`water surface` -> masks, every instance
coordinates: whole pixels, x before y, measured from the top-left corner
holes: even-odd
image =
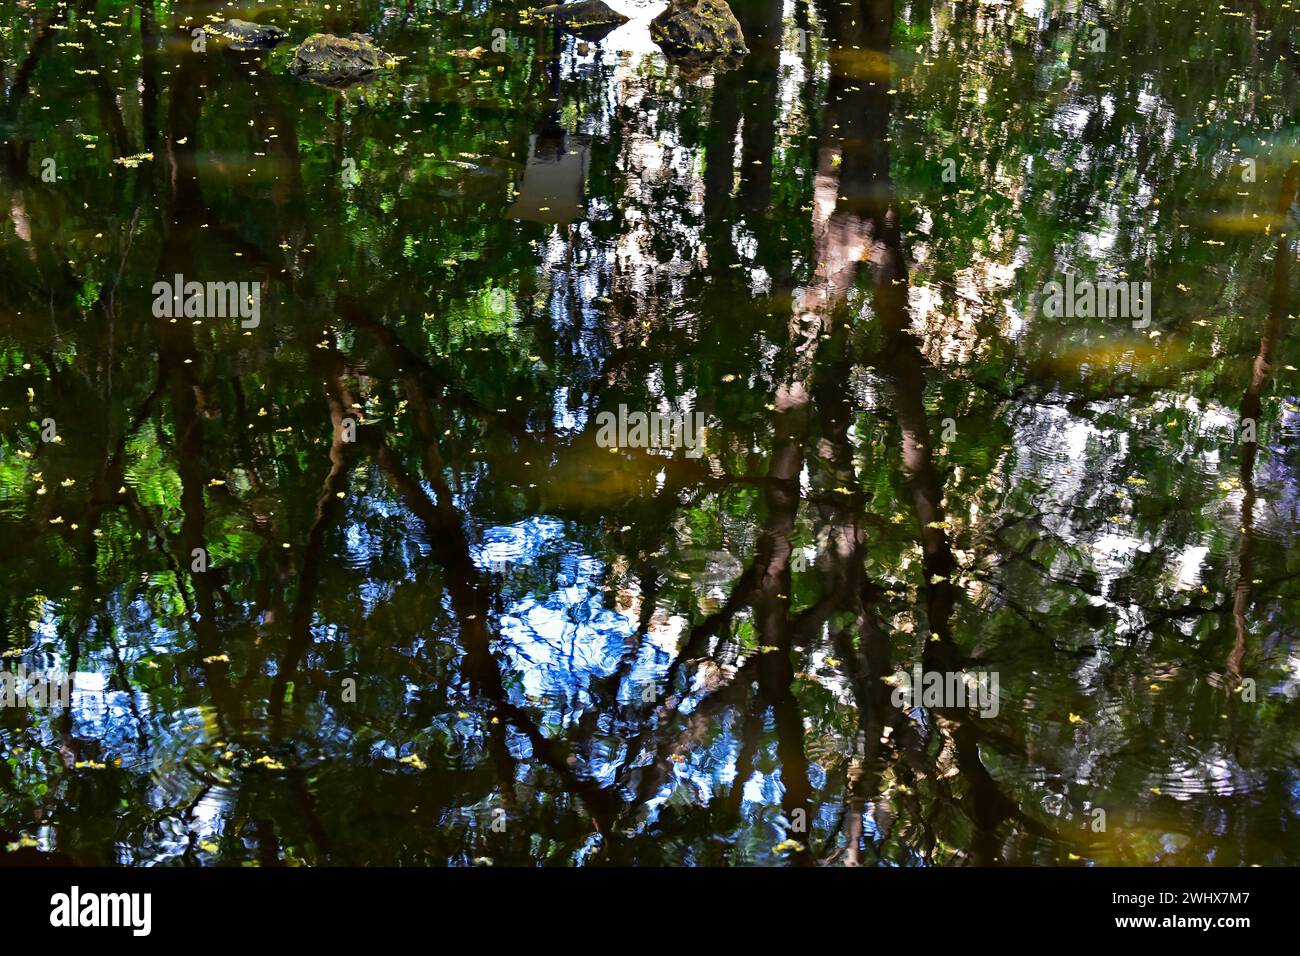
[[[562,35],[504,2],[242,4],[0,1],[0,538],[0,641],[5,665],[71,674],[70,708],[0,708],[0,856],[11,862],[207,865],[638,865],[1300,864],[1298,352],[1294,315],[1297,12],[1290,2],[735,0],[750,52],[734,70],[692,72],[668,62],[647,31],[661,4],[617,0],[631,21],[598,40]],[[368,32],[399,64],[370,83],[331,91],[285,72],[297,42],[317,32]],[[260,320],[155,316],[153,287],[173,278],[260,283]],[[1150,284],[1150,318],[1046,316],[1045,288],[1064,279]],[[619,410],[704,418],[703,450],[604,447],[597,424]],[[915,670],[997,675],[996,709],[897,704],[893,681]],[[190,29],[231,15],[284,27],[291,37],[272,52],[194,51]]]

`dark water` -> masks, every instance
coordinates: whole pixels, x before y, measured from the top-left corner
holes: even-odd
[[[0,708],[0,836],[8,861],[187,865],[412,864],[1300,864],[1300,649],[1297,644],[1300,388],[1294,258],[1300,15],[1291,2],[736,0],[750,52],[734,70],[682,71],[648,37],[656,3],[621,0],[632,21],[598,42],[555,33],[505,2],[214,4],[0,2],[0,201],[0,640],[6,669],[71,674],[71,706]],[[315,32],[368,32],[400,61],[375,81],[337,92],[285,71],[297,43]],[[155,315],[156,282],[260,282],[258,319]],[[1049,316],[1047,289],[1076,282],[1150,283],[1147,315]],[[600,435],[601,413],[703,415],[699,455]],[[190,29],[213,15],[280,24],[291,36],[273,52],[192,51]],[[994,699],[898,701],[895,673],[982,673]]]

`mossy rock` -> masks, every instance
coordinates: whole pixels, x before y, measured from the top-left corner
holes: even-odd
[[[558,26],[565,31],[589,37],[603,36],[622,24],[628,22],[629,18],[608,6],[603,0],[578,0],[578,2],[549,5],[536,10],[533,15],[536,19],[544,20]]]
[[[651,22],[651,34],[670,60],[690,70],[698,70],[714,66],[728,67],[734,65],[748,52],[741,27],[725,0],[670,0],[670,5]]]
[[[326,85],[343,85],[363,79],[379,71],[391,68],[396,62],[395,58],[375,45],[367,34],[353,34],[345,37],[328,34],[316,34],[309,37],[299,46],[289,67],[290,72]]]
[[[209,24],[204,27],[205,34],[225,40],[232,50],[270,49],[283,41],[289,35],[286,31],[274,25],[264,25],[238,19],[231,19],[215,24]]]

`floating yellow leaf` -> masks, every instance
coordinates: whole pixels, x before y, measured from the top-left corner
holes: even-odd
[[[118,165],[133,169],[139,166],[142,161],[153,161],[154,155],[151,151],[128,156],[114,158],[113,162]]]

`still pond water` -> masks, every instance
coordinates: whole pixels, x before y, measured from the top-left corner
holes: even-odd
[[[1297,4],[1198,0],[735,0],[750,53],[729,69],[690,69],[666,60],[648,30],[663,3],[611,0],[631,21],[598,38],[562,34],[502,0],[250,4],[0,1],[0,646],[6,671],[71,676],[70,706],[0,708],[0,856],[9,862],[206,865],[641,865],[1300,864],[1300,342],[1296,313]],[[312,33],[367,33],[398,62],[368,83],[331,90],[287,72],[295,46]],[[153,288],[175,279],[256,284],[256,316],[167,315]],[[196,50],[191,28],[230,16],[280,25],[290,36],[272,51]],[[900,675],[965,672],[983,682],[968,701],[900,697]],[[1111,283],[1108,308],[1053,308],[1055,284]],[[643,447],[636,415],[677,423],[676,447]]]

